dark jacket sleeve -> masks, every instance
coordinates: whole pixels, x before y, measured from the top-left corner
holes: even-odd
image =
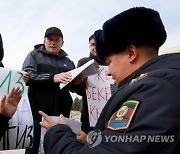
[[[1,61],[0,63],[0,67],[4,67],[3,63]]]
[[[57,84],[53,82],[53,78],[54,74],[48,73],[39,73],[37,70],[37,65],[35,57],[35,52],[30,52],[26,58],[23,64],[22,70],[29,73],[30,74],[30,78],[28,83],[26,84],[29,85],[36,86],[51,85],[55,85]]]
[[[84,146],[81,143],[77,142],[75,135],[72,131],[70,127],[66,125],[59,124],[51,128],[46,134],[44,140],[44,147],[45,153],[52,154],[56,154],[61,153],[65,150],[66,152],[64,153],[68,153],[72,150],[69,151],[69,149],[71,149],[76,148],[73,150],[77,151],[79,150]],[[63,146],[58,146],[61,145]],[[75,153],[74,151],[73,153]]]
[[[113,94],[113,99],[110,98],[109,107],[105,107],[105,110],[102,112],[97,125],[104,125],[101,130],[102,141],[97,146],[90,148],[87,144],[83,146],[76,140],[75,136],[69,128],[68,126],[58,125],[49,130],[46,135],[44,142],[45,152],[49,154],[62,154],[60,153],[69,154],[97,154],[101,153],[106,154],[110,154],[114,153],[121,154],[127,153],[150,154],[154,153],[163,154],[175,154],[180,152],[179,143],[180,145],[180,132],[179,134],[180,126],[179,124],[180,120],[180,113],[179,111],[180,105],[179,101],[180,97],[179,90],[166,81],[162,79],[152,77],[146,80],[139,81],[136,83],[122,87],[118,91],[114,96]],[[122,104],[129,100],[138,100],[139,104],[131,120],[129,127],[125,129],[112,130],[107,127],[107,124],[113,114],[121,108]],[[148,135],[157,135],[157,139],[148,141]],[[168,137],[168,141],[164,141],[164,137]],[[124,138],[122,137],[125,136],[126,140],[116,140]],[[107,138],[114,136],[113,138],[109,139]],[[145,136],[145,140],[141,139]],[[101,128],[96,126],[96,129]]]
[[[3,43],[2,38],[0,33],[0,60],[1,62],[4,56],[4,54]]]
[[[105,142],[105,138],[102,138],[102,140],[100,144],[92,148],[92,147],[90,148],[88,144],[83,145],[76,140],[76,136],[75,135],[72,131],[69,126],[59,124],[53,127],[46,133],[44,141],[44,147],[45,153],[50,154],[91,154],[97,154],[101,153],[106,154],[111,154],[116,151],[119,154],[121,154],[122,151],[117,151],[117,149],[111,145],[107,145]],[[117,147],[120,145],[116,145]],[[104,133],[103,131],[102,133]],[[123,152],[122,154],[124,154]]]
[[[9,118],[6,118],[4,115],[0,114],[0,140],[1,138],[4,134],[8,126],[8,124]]]

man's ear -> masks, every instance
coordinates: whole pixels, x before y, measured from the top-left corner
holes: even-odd
[[[62,40],[62,43],[61,48],[64,44],[64,40]]]
[[[45,36],[43,41],[45,45],[45,41],[46,37]]]
[[[134,45],[131,45],[127,46],[126,50],[128,55],[128,59],[130,63],[134,62],[137,58],[138,52],[137,53],[137,49]]]

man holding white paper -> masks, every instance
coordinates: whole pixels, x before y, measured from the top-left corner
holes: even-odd
[[[31,154],[36,154],[38,153],[40,138],[40,134],[41,128],[38,121],[41,121],[41,117],[38,113],[39,109],[47,113],[52,116],[58,116],[62,113],[65,117],[69,117],[71,107],[73,101],[71,96],[69,90],[73,90],[74,86],[73,84],[70,84],[62,90],[59,88],[59,84],[68,83],[71,79],[71,74],[67,72],[75,68],[74,63],[69,59],[67,53],[62,49],[63,43],[64,45],[63,35],[60,29],[56,27],[51,27],[46,30],[44,37],[44,44],[40,44],[35,46],[33,51],[30,52],[26,58],[23,64],[23,71],[28,72],[30,76],[27,85],[29,86],[28,91],[28,95],[31,107],[34,120],[35,131],[34,138],[33,148],[25,152]]]

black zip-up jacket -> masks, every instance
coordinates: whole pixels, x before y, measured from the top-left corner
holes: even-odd
[[[85,144],[84,146],[77,141],[75,134],[73,134],[71,129],[66,125],[59,124],[48,130],[45,136],[44,145],[45,153],[50,154],[97,154],[101,153],[106,154],[169,154],[176,154],[180,153],[180,64],[180,53],[168,54],[157,57],[149,61],[121,82],[120,88],[118,90],[109,100],[105,106],[100,116],[96,125],[95,130],[100,130],[102,133],[94,133],[94,136],[89,145]],[[142,73],[146,73],[144,76],[139,77]],[[127,140],[122,140],[124,135]],[[95,134],[99,134],[99,136],[95,135]]]
[[[45,48],[45,46],[40,44],[41,45],[36,45],[34,50],[28,54],[23,64],[23,71],[30,73],[30,79],[28,83],[29,88],[28,90],[28,94],[31,107],[33,116],[36,119],[40,120],[42,118],[41,117],[38,113],[39,109],[50,115],[54,116],[58,116],[62,113],[65,117],[69,117],[70,111],[72,104],[72,98],[68,90],[73,88],[72,84],[60,90],[59,85],[58,83],[54,83],[53,80],[54,75],[58,73],[65,72],[69,71],[75,68],[75,66],[73,62],[68,58],[66,53],[62,50],[61,49],[58,56],[57,56],[49,54],[48,53]]]
[[[10,118],[5,117],[4,115],[0,114],[0,140],[1,138],[4,134],[8,127],[8,122]]]

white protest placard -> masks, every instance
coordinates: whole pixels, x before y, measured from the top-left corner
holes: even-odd
[[[92,60],[89,61],[80,67],[77,68],[70,71],[69,70],[70,74],[71,72],[72,78],[70,82],[65,84],[63,83],[60,84],[60,89],[61,89],[71,82],[72,81],[79,75],[83,75],[81,76],[85,77],[96,74],[100,72],[99,70],[99,66],[96,61],[92,59]]]
[[[108,100],[111,96],[111,84],[114,84],[114,81],[111,76],[107,76],[106,74],[108,66],[103,66],[99,65],[99,67],[100,73],[95,75],[89,76],[87,82],[88,80],[88,88],[86,91],[87,100],[88,104],[88,110],[89,114],[90,126],[94,127],[98,119],[103,108]]]
[[[22,149],[27,148],[32,146],[33,136],[33,119],[31,110],[28,98],[27,93],[26,87],[24,82],[22,79],[23,73],[24,72],[15,70],[4,68],[0,68],[0,100],[4,95],[9,94],[9,93],[13,87],[19,87],[22,91],[22,97],[15,113],[11,119],[9,121],[9,126],[5,134],[0,141],[0,150],[20,149]]]
[[[72,130],[76,135],[81,129],[81,122],[71,119],[65,117],[65,120],[67,124]],[[42,127],[41,128],[41,138],[40,143],[39,154],[44,154],[44,150],[43,145],[44,138],[46,131],[46,129]],[[58,116],[48,116],[50,117],[55,121],[59,123],[60,123],[59,118]],[[43,118],[42,117],[42,121],[46,122],[47,121]]]

